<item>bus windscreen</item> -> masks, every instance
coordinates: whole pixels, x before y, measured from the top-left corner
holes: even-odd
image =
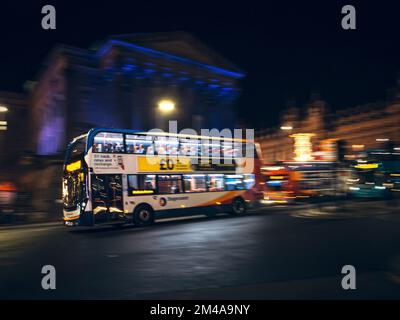
[[[72,161],[81,158],[85,153],[87,139],[85,135],[84,137],[79,138],[72,142],[69,146],[66,153],[65,163],[68,163]]]

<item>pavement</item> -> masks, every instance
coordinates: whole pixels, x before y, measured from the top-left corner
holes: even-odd
[[[148,228],[141,228],[128,226],[118,229],[111,227],[87,228],[67,228],[57,223],[51,223],[0,228],[0,299],[273,299],[400,299],[400,216],[393,207],[383,202],[363,202],[347,208],[346,213],[336,209],[330,215],[346,215],[345,219],[324,217],[332,210],[327,206],[319,214],[309,215],[319,211],[308,204],[261,209],[241,217],[222,215],[212,218],[198,216],[187,219],[161,221]],[[342,275],[341,270],[344,265],[353,265],[357,273],[357,286],[355,290],[343,290],[341,286]],[[43,275],[41,271],[44,265],[53,265],[56,270],[57,285],[55,290],[43,290],[41,283]]]
[[[298,210],[291,216],[302,218],[325,219],[351,219],[365,217],[395,215],[400,213],[400,200],[392,201],[385,201],[381,200],[377,201],[370,201],[347,201],[305,205],[302,210]]]

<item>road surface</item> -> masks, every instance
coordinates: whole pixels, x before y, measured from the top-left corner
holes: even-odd
[[[110,227],[83,229],[66,228],[56,224],[0,228],[0,299],[225,299],[317,299],[400,298],[400,214],[393,210],[386,214],[385,203],[376,205],[375,211],[367,212],[365,207],[342,216],[338,213],[335,218],[310,214],[311,210],[306,205],[292,208],[264,209],[239,218],[222,215],[212,218],[197,217],[184,220],[160,222],[149,228],[125,227],[121,229]],[[341,286],[342,277],[341,270],[344,265],[354,265],[357,273],[355,290],[343,290]],[[41,286],[42,275],[41,270],[44,265],[53,265],[56,270],[56,290],[43,290]]]

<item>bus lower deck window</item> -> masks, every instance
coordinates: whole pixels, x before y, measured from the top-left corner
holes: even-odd
[[[243,179],[243,175],[231,175],[227,174],[229,175],[225,175],[225,184],[226,190],[243,190],[244,188]]]
[[[131,195],[140,195],[151,194],[155,193],[156,187],[156,182],[155,175],[128,175],[128,194]]]
[[[211,191],[224,191],[224,175],[222,174],[209,174],[207,178],[208,184],[208,190]]]
[[[183,176],[185,187],[185,192],[204,192],[207,190],[206,185],[206,176],[203,174],[188,174],[190,175],[185,175]]]
[[[182,180],[180,175],[158,175],[158,191],[160,194],[164,194],[181,193],[182,191]]]

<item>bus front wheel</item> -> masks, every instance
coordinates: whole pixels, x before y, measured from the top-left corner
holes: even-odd
[[[144,205],[140,205],[134,210],[133,217],[133,221],[136,226],[147,226],[153,223],[154,221],[154,212],[152,208],[148,205],[142,204]]]
[[[236,216],[244,214],[246,211],[246,206],[245,202],[241,197],[237,197],[232,201],[231,208],[231,214]]]

